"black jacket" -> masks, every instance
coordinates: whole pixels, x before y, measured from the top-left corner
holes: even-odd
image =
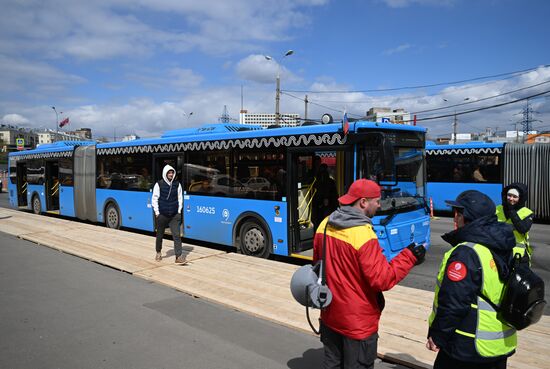
[[[518,232],[523,234],[527,233],[530,229],[533,222],[532,215],[527,217],[523,220],[518,217],[517,211],[525,206],[528,196],[528,190],[526,185],[522,183],[513,183],[503,188],[501,195],[504,213],[507,219],[511,219],[514,227]],[[511,207],[507,202],[507,192],[512,188],[518,189],[519,195],[519,200],[517,204]]]
[[[445,271],[452,262],[461,262],[467,269],[466,277],[459,281],[451,281],[445,272],[439,292],[437,314],[429,330],[428,336],[432,337],[433,341],[450,356],[458,360],[469,362],[479,362],[494,361],[495,357],[491,359],[484,358],[478,355],[473,344],[473,339],[453,333],[458,327],[465,328],[473,333],[477,324],[477,314],[475,310],[470,308],[472,303],[476,303],[477,297],[482,288],[482,276],[481,265],[475,250],[463,246],[455,249],[448,259]],[[477,219],[456,230],[443,235],[442,238],[453,246],[463,242],[477,243],[487,247],[491,250],[501,279],[507,278],[509,272],[508,266],[512,258],[512,250],[515,245],[515,240],[512,230],[507,224],[498,222],[496,215],[492,215]]]

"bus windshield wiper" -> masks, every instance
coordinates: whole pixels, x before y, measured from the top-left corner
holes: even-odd
[[[413,206],[413,204],[405,204],[397,206],[396,207],[393,203],[392,205],[391,212],[385,218],[380,221],[380,225],[385,226],[397,215],[398,211],[398,210],[406,208]]]

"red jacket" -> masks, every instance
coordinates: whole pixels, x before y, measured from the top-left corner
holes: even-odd
[[[377,301],[377,295],[382,291],[389,290],[406,276],[417,260],[409,249],[405,249],[389,263],[385,257],[371,225],[366,224],[343,229],[339,229],[329,225],[326,230],[326,273],[327,283],[333,295],[332,303],[325,309],[321,311],[321,319],[326,326],[347,337],[359,340],[365,339],[378,331],[381,310]],[[314,262],[322,258],[323,240],[323,233],[328,217],[318,227],[314,240]]]

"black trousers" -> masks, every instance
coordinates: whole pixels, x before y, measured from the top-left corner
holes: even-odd
[[[363,340],[355,340],[342,335],[332,330],[321,323],[321,341],[324,346],[324,356],[323,369],[373,369],[375,360],[377,356],[377,346],[378,334],[376,333]]]
[[[476,363],[460,361],[455,359],[451,357],[442,350],[440,350],[435,360],[433,369],[498,369],[506,369],[507,363],[507,359],[506,357],[494,362],[482,363]]]
[[[156,247],[156,252],[161,252],[162,246],[163,237],[165,232],[165,228],[169,226],[173,237],[174,243],[174,252],[176,257],[179,257],[182,253],[182,243],[180,235],[181,214],[177,214],[172,217],[168,217],[161,214],[160,213],[156,220],[157,222]]]

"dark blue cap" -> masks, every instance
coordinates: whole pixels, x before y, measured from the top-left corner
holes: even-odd
[[[472,221],[476,219],[490,215],[495,215],[496,209],[494,202],[486,195],[476,190],[468,190],[459,194],[456,200],[444,200],[447,204],[454,208],[463,209],[463,214],[465,218]]]

